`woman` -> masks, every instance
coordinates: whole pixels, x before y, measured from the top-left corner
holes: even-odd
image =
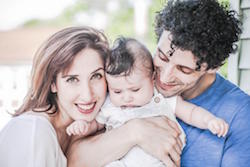
[[[86,27],[74,27],[61,30],[50,37],[41,47],[38,51],[34,60],[33,64],[31,86],[23,104],[18,110],[14,117],[4,128],[0,134],[0,166],[17,167],[15,166],[36,167],[43,167],[47,166],[56,167],[67,167],[67,160],[65,155],[71,139],[66,133],[66,127],[76,119],[82,119],[91,122],[96,116],[106,97],[106,82],[104,76],[104,65],[107,54],[109,54],[108,44],[105,36],[100,32],[92,28]]]

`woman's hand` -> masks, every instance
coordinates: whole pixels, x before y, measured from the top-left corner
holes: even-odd
[[[179,136],[181,132],[178,127],[176,123],[168,119],[167,117],[162,116],[160,117],[156,117],[141,119],[136,119],[131,121],[127,123],[127,126],[131,126],[128,128],[131,129],[131,134],[136,140],[137,145],[139,145],[143,150],[159,159],[169,167],[180,166],[180,159],[182,144],[180,139]]]

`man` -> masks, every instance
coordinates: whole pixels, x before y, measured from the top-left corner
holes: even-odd
[[[69,166],[102,166],[107,163],[120,158],[130,149],[134,146],[138,145],[147,152],[153,155],[164,162],[169,167],[180,165],[180,155],[181,157],[181,166],[190,167],[206,166],[209,167],[224,167],[247,166],[247,162],[250,161],[250,126],[250,97],[234,85],[216,73],[217,69],[224,63],[229,54],[236,50],[235,43],[238,39],[241,32],[240,23],[236,18],[234,12],[228,11],[215,0],[169,0],[168,4],[158,14],[156,18],[156,33],[159,40],[154,60],[156,68],[156,87],[160,93],[166,97],[170,97],[176,95],[181,95],[184,99],[189,101],[206,109],[217,116],[225,120],[229,125],[229,131],[226,137],[220,138],[205,130],[201,130],[187,125],[180,121],[180,123],[186,134],[187,141],[184,150],[180,152],[181,145],[178,138],[179,131],[170,121],[165,118],[156,118],[132,121],[119,128],[86,140],[75,142],[69,150],[68,155]]]
[[[217,116],[223,118],[230,126],[228,134],[225,138],[219,138],[207,131],[202,130],[189,126],[183,122],[179,121],[187,136],[187,144],[182,153],[181,160],[181,166],[190,167],[202,166],[213,167],[220,166],[225,167],[246,166],[250,159],[250,132],[249,128],[250,124],[250,97],[234,85],[215,72],[223,64],[230,53],[234,52],[237,48],[234,43],[238,40],[241,31],[239,27],[240,23],[235,16],[234,11],[229,11],[214,0],[191,0],[187,1],[169,1],[167,6],[159,12],[156,18],[156,26],[155,30],[159,40],[154,62],[157,74],[156,81],[157,88],[166,98],[175,95],[180,95],[185,99],[190,101],[206,109]]]

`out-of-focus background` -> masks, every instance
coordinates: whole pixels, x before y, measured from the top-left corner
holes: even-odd
[[[7,122],[11,117],[9,113],[13,113],[15,109],[21,105],[24,97],[29,86],[29,79],[32,62],[32,58],[35,52],[45,39],[55,32],[63,28],[71,26],[86,25],[101,29],[108,37],[111,44],[118,35],[131,36],[137,38],[147,46],[153,54],[157,42],[154,33],[154,19],[156,12],[160,10],[166,2],[165,0],[62,0],[0,0],[0,130]],[[219,0],[221,3],[230,4],[232,8],[242,15],[244,32],[239,43],[239,52],[230,58],[220,70],[221,74],[239,86],[248,93],[250,93],[250,53],[249,55],[250,48],[250,32],[250,0]]]

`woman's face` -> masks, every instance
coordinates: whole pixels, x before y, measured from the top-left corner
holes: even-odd
[[[107,87],[105,78],[104,73],[104,64],[100,54],[94,50],[87,48],[78,53],[72,63],[69,69],[64,72],[60,72],[57,76],[56,83],[52,84],[51,89],[52,92],[57,93],[57,101],[60,115],[61,113],[64,118],[74,120],[81,119],[87,121],[92,121],[96,116],[105,100],[106,96]]]

